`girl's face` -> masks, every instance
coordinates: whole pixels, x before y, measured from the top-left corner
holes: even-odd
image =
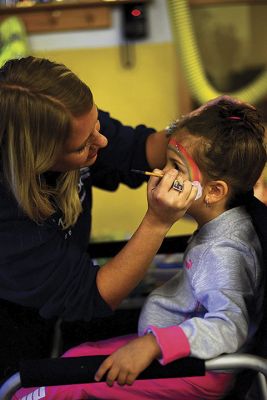
[[[64,172],[81,168],[93,165],[97,158],[98,150],[105,147],[108,142],[105,136],[104,136],[99,132],[100,128],[100,124],[98,118],[98,112],[96,107],[94,104],[91,111],[78,118],[73,118],[73,128],[70,136],[65,143],[61,153],[52,169],[53,171]]]
[[[181,178],[181,181],[186,180],[202,182],[202,175],[197,165],[192,156],[194,146],[196,145],[197,138],[189,133],[184,131],[179,131],[174,137],[174,135],[170,138],[167,150],[167,162],[164,170],[167,170],[171,168],[176,168],[179,172],[178,179]]]

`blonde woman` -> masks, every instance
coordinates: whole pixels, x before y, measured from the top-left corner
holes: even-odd
[[[141,280],[170,227],[184,214],[196,196],[196,189],[189,181],[185,181],[182,194],[172,187],[179,173],[173,168],[166,173],[162,179],[153,176],[148,184],[148,209],[138,228],[124,249],[102,267],[95,266],[86,251],[91,221],[91,190],[92,184],[107,190],[115,190],[121,182],[131,187],[138,187],[144,179],[131,173],[131,169],[153,169],[164,165],[167,141],[165,136],[141,125],[134,129],[123,125],[97,109],[90,89],[65,66],[43,59],[28,57],[9,61],[0,70],[0,288],[1,326],[5,328],[5,339],[1,340],[1,372],[3,378],[17,369],[19,358],[41,357],[49,354],[51,332],[57,318],[69,321],[88,321],[92,318],[109,315]]]

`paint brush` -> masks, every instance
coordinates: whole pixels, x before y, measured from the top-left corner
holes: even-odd
[[[145,175],[158,177],[162,178],[164,175],[164,174],[152,172],[139,170],[133,169],[132,169],[129,171],[136,173]],[[193,186],[197,188],[197,194],[195,200],[199,199],[202,195],[202,187],[200,182],[195,180],[196,181],[191,182]]]
[[[162,178],[164,175],[164,174],[152,172],[139,170],[133,169],[131,169],[131,173],[132,172],[145,175],[158,177]]]

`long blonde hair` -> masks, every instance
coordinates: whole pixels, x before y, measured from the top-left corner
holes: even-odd
[[[55,187],[49,186],[43,178],[43,174],[52,168],[61,150],[64,143],[71,133],[72,125],[72,119],[90,111],[93,105],[93,97],[89,88],[73,73],[64,65],[55,63],[45,59],[29,57],[18,60],[9,60],[0,70],[0,169],[3,183],[9,187],[22,210],[35,222],[41,223],[54,213],[58,206],[62,213],[63,227],[67,228],[74,224],[82,210],[77,188],[79,171],[71,171],[60,174]]]

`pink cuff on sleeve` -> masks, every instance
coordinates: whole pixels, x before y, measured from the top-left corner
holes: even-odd
[[[190,345],[188,340],[182,329],[178,326],[173,326],[161,328],[154,326],[149,326],[144,333],[152,332],[156,338],[157,342],[161,349],[162,357],[159,361],[163,366],[175,360],[188,356],[190,353]]]

